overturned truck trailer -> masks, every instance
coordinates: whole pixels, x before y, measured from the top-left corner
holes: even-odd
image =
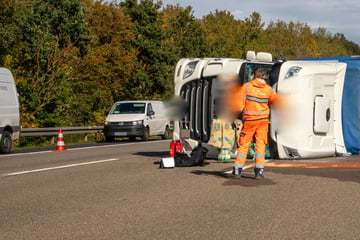
[[[222,107],[218,97],[219,85],[218,78],[219,74],[238,74],[240,84],[250,81],[252,71],[259,67],[263,67],[268,71],[267,83],[273,87],[275,91],[287,96],[289,100],[286,112],[278,112],[272,109],[271,114],[271,122],[269,130],[269,153],[266,158],[308,158],[332,156],[360,152],[360,57],[345,57],[321,59],[311,59],[280,62],[273,62],[271,54],[248,52],[246,59],[211,58],[197,59],[181,59],[176,66],[175,79],[175,95],[183,98],[186,102],[188,111],[181,121],[176,121],[174,125],[174,140],[181,139],[192,145],[202,142],[210,150],[207,157],[216,157],[219,149],[207,145],[210,137],[211,125],[213,119],[217,117],[217,109]],[[235,156],[237,145],[232,148],[232,155]]]

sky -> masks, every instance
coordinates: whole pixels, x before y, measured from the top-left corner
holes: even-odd
[[[360,45],[360,0],[162,0],[163,6],[170,5],[178,5],[185,7],[190,5],[193,9],[193,13],[196,18],[201,18],[211,12],[214,13],[216,9],[220,11],[224,10],[228,11],[238,19],[243,20],[251,15],[255,11],[261,15],[262,21],[266,24],[271,21],[275,22],[279,20],[287,22],[291,21],[296,22],[305,23],[314,29],[323,27],[332,34],[340,33],[344,34],[347,39]]]

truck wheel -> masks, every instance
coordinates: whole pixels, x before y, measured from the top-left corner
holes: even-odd
[[[164,139],[168,139],[170,134],[170,130],[168,126],[166,126],[164,134],[161,136],[163,140]]]
[[[144,130],[142,138],[143,141],[148,141],[149,140],[150,130],[147,126]]]
[[[10,132],[5,130],[2,135],[2,137],[0,141],[0,152],[4,153],[8,153],[11,152],[12,148],[12,140]]]

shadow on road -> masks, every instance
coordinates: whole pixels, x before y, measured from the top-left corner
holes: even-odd
[[[132,154],[135,155],[150,157],[168,157],[169,155],[169,151],[161,151],[159,152],[136,152]]]
[[[247,173],[242,174],[241,178],[235,178],[230,174],[228,174],[223,171],[210,171],[195,170],[190,172],[197,175],[203,175],[207,176],[210,175],[225,179],[228,180],[223,183],[224,186],[237,186],[250,187],[254,187],[266,185],[272,185],[276,184],[274,181],[268,178],[261,178],[255,179],[253,174]]]
[[[205,171],[199,170],[195,170],[190,172],[197,175],[207,175],[205,176],[211,175],[219,177],[227,178],[231,178],[231,175],[224,173],[226,172],[220,171]]]
[[[335,179],[346,182],[353,182],[360,183],[360,169],[358,168],[325,168],[327,167],[319,168],[274,168],[268,167],[267,171],[285,175],[300,175],[312,177],[319,177]]]

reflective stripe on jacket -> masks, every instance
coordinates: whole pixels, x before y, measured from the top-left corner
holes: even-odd
[[[273,91],[271,87],[267,85],[265,81],[261,79],[255,79],[251,81],[242,85],[236,93],[234,98],[236,108],[240,111],[244,110],[244,120],[250,120],[268,119],[270,111],[268,105],[275,101],[276,96]]]

